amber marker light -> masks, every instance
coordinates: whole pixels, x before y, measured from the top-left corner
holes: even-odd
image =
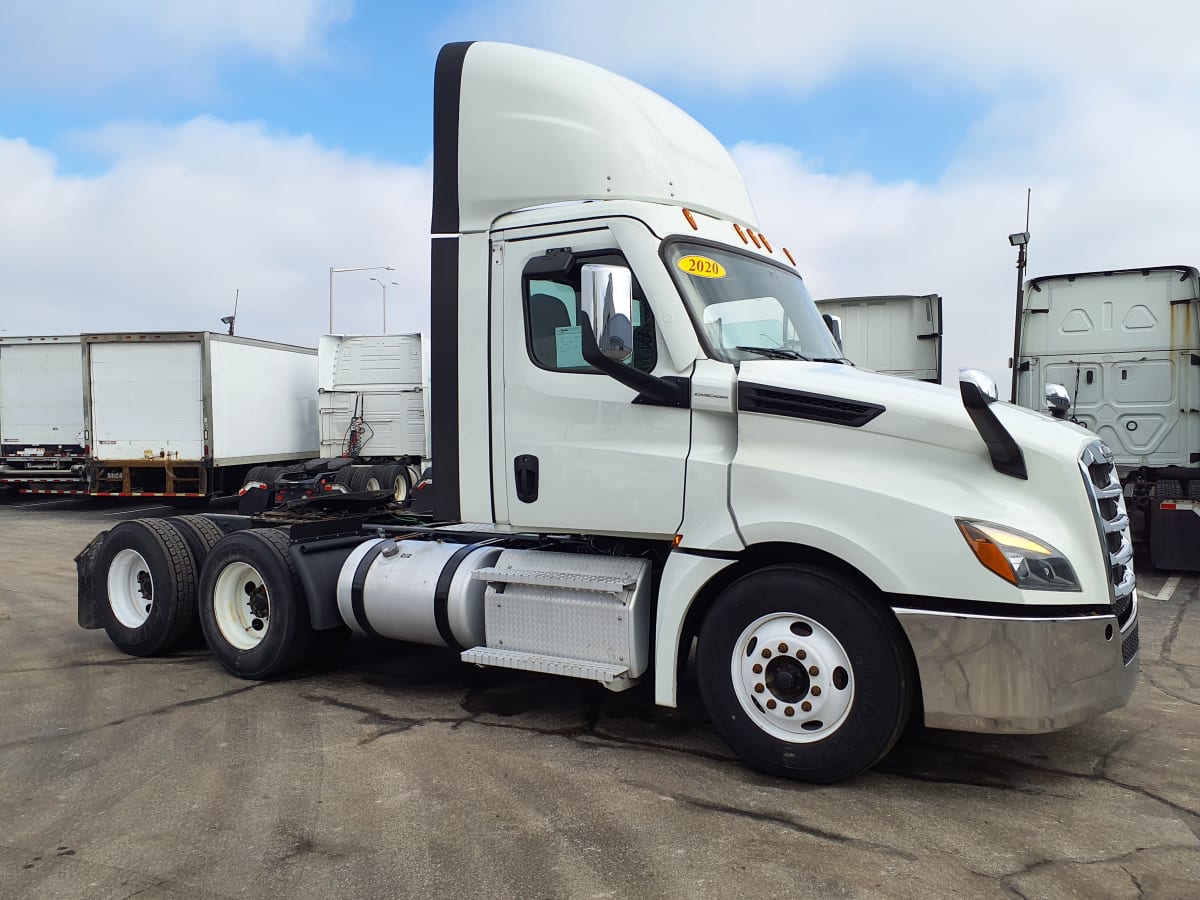
[[[733,227],[738,235],[740,237],[744,244],[748,242],[746,235],[744,231],[738,224],[734,223]]]
[[[794,258],[790,252],[786,247],[783,247],[782,250],[791,264],[795,267],[796,266],[796,262]]]
[[[746,231],[756,248],[761,249],[762,245],[758,236],[750,229],[746,229]]]
[[[767,238],[765,234],[759,233],[759,237],[765,247],[769,253],[773,253],[773,249]]]
[[[1012,566],[999,546],[982,530],[969,522],[959,520],[957,524],[964,537],[982,565],[1005,580],[1012,584],[1017,585],[1017,578]]]
[[[682,211],[685,218],[694,231],[699,229],[692,212],[688,208],[683,208]]]
[[[673,541],[673,547],[677,547],[681,545],[683,538],[681,534],[675,534]]]

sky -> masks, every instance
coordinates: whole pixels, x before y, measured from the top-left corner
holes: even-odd
[[[427,329],[433,63],[442,43],[458,40],[505,40],[580,57],[645,84],[692,114],[727,146],[744,173],[763,231],[791,249],[814,297],[935,292],[944,297],[946,370],[975,365],[1007,385],[1017,274],[1007,235],[1024,229],[1027,189],[1032,190],[1028,276],[1170,264],[1200,265],[1200,53],[1200,3],[1164,0],[971,4],[942,0],[815,2],[608,0],[603,7],[564,0],[416,3],[375,0],[10,0],[0,5],[0,335],[123,330],[218,329],[237,301],[238,334],[313,346],[329,324],[330,268],[393,267],[334,275],[334,328],[347,334],[382,331],[384,286],[389,332]]]

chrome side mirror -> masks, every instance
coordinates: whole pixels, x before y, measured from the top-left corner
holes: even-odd
[[[1053,383],[1046,383],[1044,387],[1046,403],[1051,416],[1057,419],[1066,419],[1071,406],[1071,396],[1064,385]]]
[[[581,267],[581,309],[588,319],[598,348],[606,358],[622,363],[631,357],[633,352],[632,321],[632,278],[630,270],[621,266],[586,264]]]
[[[998,388],[993,378],[981,369],[959,369],[959,375],[960,389],[964,386],[970,389],[970,396],[979,398],[980,406],[996,402],[998,398]],[[964,399],[968,396],[968,392],[963,392]]]
[[[840,316],[828,314],[822,314],[822,318],[835,341],[839,350],[843,350],[842,329],[842,319]]]

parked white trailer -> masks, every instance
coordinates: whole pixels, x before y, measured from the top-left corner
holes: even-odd
[[[49,487],[79,481],[86,457],[82,392],[82,356],[79,335],[0,336],[0,488]]]
[[[1017,342],[1019,349],[1015,375],[1019,405],[1044,410],[1046,383],[1064,386],[1071,417],[1099,435],[1109,447],[1150,539],[1152,558],[1163,568],[1200,569],[1200,454],[1200,280],[1196,267],[1161,266],[1038,277],[1026,282]]]
[[[392,489],[397,500],[405,500],[419,476],[423,462],[429,458],[423,340],[421,334],[395,334],[387,335],[322,335],[318,347],[320,381],[319,386],[320,455],[325,458],[351,458],[352,465],[339,471],[338,482],[352,490]]]
[[[271,678],[329,650],[350,633],[454,648],[464,662],[583,679],[620,691],[648,681],[658,705],[677,705],[680,672],[694,655],[698,688],[718,732],[751,766],[816,782],[845,778],[880,761],[915,714],[930,726],[981,732],[1041,732],[1066,728],[1127,703],[1138,680],[1138,610],[1124,502],[1110,455],[1093,433],[999,401],[991,378],[965,370],[955,391],[846,366],[787,249],[762,237],[741,173],[725,148],[694,119],[647,89],[576,59],[500,43],[459,43],[442,48],[435,73],[431,330],[432,516],[423,523],[404,522],[369,494],[330,492],[250,517],[220,517],[225,534],[191,552],[168,520],[123,521],[80,553],[79,620],[138,656],[167,650],[198,622],[217,661],[238,678]],[[771,322],[762,339],[730,325]]]
[[[846,357],[856,365],[878,372],[930,383],[941,383],[942,349],[942,298],[936,294],[923,295],[891,295],[833,298],[816,301],[818,309],[825,315],[836,317],[840,325],[841,346]]]
[[[236,492],[250,466],[266,464],[285,464],[316,457],[318,438],[316,403],[317,359],[314,349],[204,332],[82,334],[85,426],[91,449],[87,490],[94,495],[138,495],[200,497]]]

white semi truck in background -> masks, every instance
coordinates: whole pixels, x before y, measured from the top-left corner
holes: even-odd
[[[82,361],[79,335],[0,336],[0,492],[18,491],[23,487],[63,487],[77,484],[82,477],[87,458],[83,406],[81,401]]]
[[[880,373],[939,384],[942,376],[942,299],[938,294],[922,295],[894,295],[830,298],[815,301],[819,312],[835,319],[843,354],[856,365]]]
[[[430,404],[434,510],[428,522],[400,521],[391,506],[317,517],[292,504],[256,517],[198,516],[206,536],[189,544],[173,520],[128,521],[97,537],[79,556],[79,624],[104,629],[121,650],[140,655],[165,652],[198,624],[218,662],[240,678],[278,677],[354,634],[450,647],[467,663],[584,679],[618,691],[646,681],[658,705],[673,706],[692,649],[700,692],[717,730],[751,766],[818,783],[845,778],[878,762],[914,715],[935,727],[985,732],[1043,732],[1072,726],[1128,702],[1138,676],[1138,612],[1124,503],[1111,457],[1093,433],[996,400],[995,384],[979,372],[964,372],[957,391],[876,375],[845,365],[788,252],[760,231],[741,174],[722,144],[685,113],[644,88],[579,60],[504,44],[463,43],[444,46],[436,66]],[[770,310],[778,332],[757,340],[722,325],[751,307]]]
[[[1152,561],[1162,569],[1200,570],[1200,276],[1192,266],[1159,266],[1039,277],[1026,281],[1016,343],[1019,350],[1015,371],[1017,403],[1033,409],[1045,408],[1044,385],[1061,384],[1062,412],[1100,436],[1111,452],[1124,486],[1136,533],[1148,539]]]

